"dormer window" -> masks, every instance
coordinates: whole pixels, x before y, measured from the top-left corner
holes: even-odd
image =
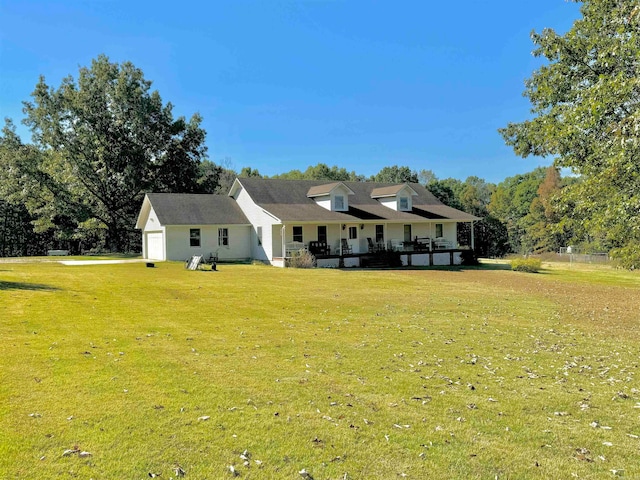
[[[318,205],[328,210],[344,212],[349,210],[348,199],[348,195],[355,195],[355,193],[346,185],[342,182],[335,182],[335,183],[319,185],[311,187],[307,193],[307,197],[313,199],[316,203]]]
[[[412,211],[412,197],[418,195],[416,191],[407,184],[401,184],[397,185],[392,185],[374,188],[371,192],[371,198],[376,199],[380,204],[397,211],[409,212]]]

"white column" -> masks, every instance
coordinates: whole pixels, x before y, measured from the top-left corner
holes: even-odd
[[[475,250],[474,232],[473,220],[471,222],[471,246],[472,250]]]

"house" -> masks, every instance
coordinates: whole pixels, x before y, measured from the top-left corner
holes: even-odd
[[[443,204],[422,185],[411,183],[399,184],[364,182],[330,182],[319,180],[289,180],[254,178],[237,178],[227,195],[183,194],[146,194],[136,225],[143,233],[143,257],[155,260],[184,260],[193,255],[217,255],[220,260],[257,260],[277,266],[284,266],[287,258],[295,251],[306,248],[316,255],[319,266],[360,266],[363,258],[377,251],[390,249],[400,251],[403,263],[413,265],[447,265],[460,263],[463,250],[473,248],[473,237],[465,247],[457,244],[457,224],[461,222],[473,223],[479,218]]]

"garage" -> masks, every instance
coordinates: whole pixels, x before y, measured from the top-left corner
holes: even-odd
[[[146,233],[146,245],[147,259],[154,260],[165,260],[163,245],[163,232],[154,232],[152,233]]]

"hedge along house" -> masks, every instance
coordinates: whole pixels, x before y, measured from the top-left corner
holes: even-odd
[[[136,227],[143,231],[143,254],[146,258],[160,260],[183,260],[194,254],[209,255],[216,252],[220,260],[251,259],[283,267],[287,258],[296,250],[307,249],[316,255],[319,266],[361,266],[366,257],[383,250],[398,250],[405,265],[447,265],[460,263],[463,250],[473,248],[473,238],[465,245],[457,245],[457,224],[461,222],[471,223],[479,218],[443,204],[422,185],[363,182],[338,182],[249,178],[237,178],[227,195],[148,194],[145,198]]]

